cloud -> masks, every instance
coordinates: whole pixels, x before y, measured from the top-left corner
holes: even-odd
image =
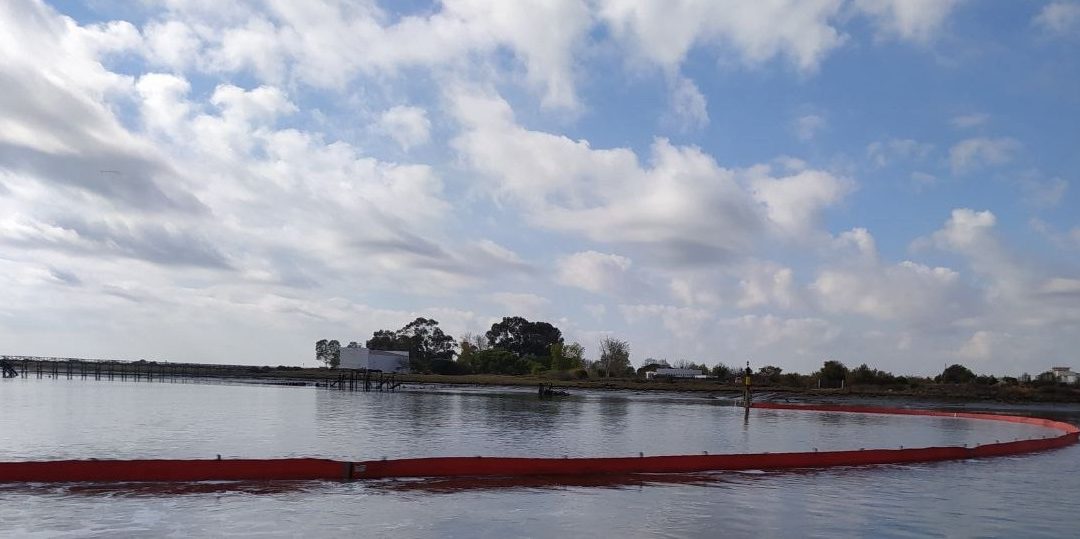
[[[796,118],[792,127],[798,139],[804,141],[809,141],[815,138],[818,133],[827,127],[827,122],[825,118],[816,114],[808,114]]]
[[[945,267],[933,267],[907,260],[894,264],[888,264],[880,261],[873,236],[866,229],[854,229],[840,235],[835,242],[837,253],[832,262],[824,265],[809,288],[818,304],[827,312],[864,315],[883,320],[900,320],[911,326],[939,325],[976,313],[979,306],[978,294],[962,281],[959,272]]]
[[[48,249],[90,256],[117,256],[143,260],[165,265],[194,266],[213,268],[225,268],[229,266],[226,258],[210,240],[196,232],[171,224],[144,223],[115,218],[93,221],[89,221],[74,215],[58,216],[48,222],[39,221],[31,217],[17,215],[0,222],[0,242],[31,249]]]
[[[828,172],[816,170],[804,170],[785,177],[771,177],[768,167],[759,166],[750,169],[747,174],[754,199],[764,206],[769,220],[775,228],[787,236],[799,238],[809,236],[816,229],[821,213],[827,208],[836,204],[854,189],[854,183],[849,179],[837,177]]]
[[[789,237],[811,235],[821,210],[839,201],[853,187],[850,181],[819,170],[803,170],[787,176],[774,177],[768,166],[756,166],[742,173],[721,167],[698,147],[674,145],[664,138],[653,141],[648,163],[643,166],[634,152],[625,148],[595,149],[586,141],[521,128],[515,121],[508,103],[496,96],[459,90],[449,96],[463,130],[452,142],[466,164],[489,180],[490,192],[496,199],[511,201],[522,209],[529,222],[544,228],[580,234],[595,241],[646,245],[656,255],[683,264],[727,259],[751,249],[754,238],[771,232]]]
[[[692,1],[658,4],[642,3],[623,0],[601,0],[597,9],[599,18],[610,28],[616,39],[628,45],[639,57],[673,72],[695,46],[702,46],[730,52],[747,65],[756,65],[782,56],[802,72],[814,71],[825,56],[844,42],[844,36],[829,23],[839,13],[841,3],[837,0],[781,1],[746,4],[735,1]],[[775,24],[782,19],[786,24]]]
[[[653,319],[659,319],[666,330],[674,336],[684,338],[699,334],[703,326],[712,316],[708,311],[703,309],[665,305],[635,305],[621,304],[618,309],[629,324],[638,324]]]
[[[932,238],[934,242],[939,248],[961,252],[979,252],[991,241],[990,232],[996,224],[996,217],[991,211],[976,211],[965,208],[952,210],[951,216],[946,222],[943,228],[933,233]]]
[[[1015,155],[1022,147],[1019,141],[1008,137],[992,138],[977,137],[966,139],[954,145],[950,150],[950,162],[954,173],[961,173],[985,166],[992,165],[1000,165],[1012,161]]]
[[[431,123],[427,116],[427,111],[419,107],[398,105],[385,111],[380,115],[379,126],[406,151],[416,146],[426,144],[430,138]]]
[[[987,124],[990,119],[990,115],[985,113],[973,113],[971,114],[954,116],[950,121],[952,126],[957,129],[966,129],[981,126]]]
[[[628,283],[628,273],[632,264],[630,259],[619,255],[602,253],[594,251],[584,251],[561,257],[556,264],[556,279],[559,283],[596,293],[607,293],[614,294],[626,292],[626,287]]]
[[[867,146],[867,156],[876,167],[883,167],[899,161],[911,161],[918,162],[926,159],[934,149],[933,145],[916,141],[911,139],[893,139],[885,141],[875,141]]]
[[[1080,3],[1056,1],[1045,5],[1031,22],[1034,26],[1046,34],[1057,37],[1075,36],[1080,27]]]
[[[957,352],[957,355],[962,358],[976,360],[986,360],[993,356],[995,352],[995,345],[1001,338],[992,332],[980,330],[973,333],[970,337]]]
[[[914,187],[917,192],[926,187],[934,185],[937,181],[937,177],[931,174],[920,171],[916,171],[911,173],[910,177],[914,185]]]
[[[793,269],[786,267],[779,267],[769,264],[757,264],[744,274],[739,281],[740,294],[736,306],[741,309],[747,309],[771,306],[783,309],[790,309],[799,302],[795,288]]]
[[[548,299],[532,293],[522,293],[501,292],[489,294],[489,299],[501,307],[506,311],[514,315],[518,315],[535,318],[544,316],[545,310],[551,303]]]
[[[108,99],[125,95],[131,90],[130,79],[110,72],[103,68],[95,55],[129,46],[132,40],[130,24],[115,24],[86,28],[67,23],[42,4],[13,1],[0,8],[0,79],[4,92],[0,93],[0,168],[40,179],[60,188],[71,189],[133,208],[197,212],[204,209],[199,201],[181,189],[179,175],[164,156],[124,128],[111,111]]]
[[[1058,277],[1047,280],[1043,285],[1039,287],[1039,293],[1049,295],[1077,296],[1080,295],[1080,279],[1070,278],[1064,278]]]
[[[1036,172],[1022,175],[1019,181],[1025,203],[1036,208],[1052,208],[1058,206],[1064,197],[1069,187],[1069,182],[1057,177],[1042,180]]]
[[[707,109],[707,100],[692,80],[679,76],[673,84],[671,90],[670,117],[673,122],[682,131],[689,131],[700,130],[706,127],[710,121]]]
[[[814,317],[788,318],[772,315],[746,315],[737,317],[720,319],[716,325],[725,337],[725,348],[741,360],[745,357],[753,358],[755,363],[764,363],[778,360],[787,365],[801,365],[806,373],[816,366],[836,349],[835,344],[843,334],[840,328],[827,320]]]
[[[352,79],[364,74],[395,76],[398,72],[414,67],[431,68],[468,64],[474,57],[487,58],[508,50],[524,69],[524,82],[541,94],[544,106],[573,109],[579,106],[574,81],[574,52],[592,25],[588,6],[580,0],[560,0],[548,2],[510,3],[493,0],[447,0],[430,12],[393,18],[373,4],[314,0],[301,6],[283,2],[233,4],[227,9],[211,9],[189,4],[173,4],[163,18],[149,23],[145,31],[153,45],[146,50],[151,60],[174,68],[191,63],[181,60],[191,56],[170,53],[175,50],[200,51],[204,59],[191,66],[208,73],[249,73],[265,84],[280,85],[292,79],[317,88],[341,89]]]
[[[811,287],[821,305],[829,312],[865,315],[885,320],[902,320],[916,325],[951,321],[972,313],[977,305],[976,296],[962,284],[959,272],[943,267],[931,267],[910,261],[904,261],[895,265],[846,269],[827,269],[821,272]]]
[[[926,43],[940,33],[941,29],[948,17],[960,2],[960,0],[855,0],[854,5],[855,9],[870,17],[877,27],[879,38],[893,38],[920,43]]]

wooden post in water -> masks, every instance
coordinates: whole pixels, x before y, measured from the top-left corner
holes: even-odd
[[[744,390],[743,394],[744,416],[744,422],[748,421],[751,404],[752,395],[751,394],[751,383],[752,371],[747,360],[744,375]]]

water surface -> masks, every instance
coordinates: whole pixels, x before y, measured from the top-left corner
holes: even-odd
[[[807,472],[741,473],[538,480],[324,482],[161,485],[24,485],[0,487],[0,535],[138,536],[239,534],[299,536],[487,537],[732,536],[1073,536],[1080,503],[1072,493],[1080,492],[1080,453],[1074,445],[1063,450],[1013,457],[919,465],[859,467]],[[304,387],[21,379],[0,382],[0,460],[76,458],[181,458],[310,456],[357,460],[441,455],[570,456],[759,452],[970,444],[1054,434],[1033,426],[942,418],[755,410],[746,423],[740,409],[706,395],[641,394],[630,392],[577,392],[569,398],[542,401],[527,389],[418,388],[394,393],[345,392]],[[1029,412],[1080,421],[1080,410],[1063,407]]]

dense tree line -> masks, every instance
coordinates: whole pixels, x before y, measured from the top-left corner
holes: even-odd
[[[420,317],[399,329],[378,330],[364,343],[367,348],[377,350],[408,351],[410,360],[410,367],[414,372],[444,374],[509,374],[513,375],[554,371],[563,372],[580,371],[593,366],[585,357],[585,348],[578,343],[565,343],[561,330],[550,323],[542,321],[531,321],[519,316],[503,317],[482,335],[467,334],[459,342],[442,330],[437,320]],[[629,345],[622,341],[606,340],[601,343],[601,360],[608,368],[625,370],[629,365]],[[340,364],[340,342],[324,339],[316,342],[316,359],[328,367],[335,368]],[[352,341],[348,347],[360,347],[359,343]]]
[[[364,343],[368,349],[407,351],[413,372],[444,374],[492,374],[515,375],[555,372],[565,377],[645,377],[648,372],[672,366],[667,360],[648,358],[636,372],[630,364],[629,342],[606,336],[599,343],[598,360],[590,361],[583,346],[576,342],[566,343],[559,328],[545,321],[531,321],[519,316],[502,318],[483,334],[467,334],[459,341],[442,331],[437,320],[420,317],[397,330],[378,330]],[[963,365],[952,364],[936,377],[900,376],[862,364],[852,370],[839,360],[825,360],[819,370],[809,374],[785,373],[782,368],[772,365],[760,366],[752,378],[754,385],[815,388],[837,388],[857,386],[912,388],[927,384],[1017,385],[1022,381],[1015,378],[978,375]],[[696,370],[723,383],[741,384],[743,369],[720,362],[710,368],[704,363],[681,360],[675,363],[674,368]],[[331,369],[340,365],[341,343],[336,340],[321,339],[315,343],[316,359]],[[1030,382],[1036,385],[1058,385],[1052,372],[1047,371]],[[360,347],[358,341],[352,341],[346,347]]]

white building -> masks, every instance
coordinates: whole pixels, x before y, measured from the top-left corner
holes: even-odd
[[[1069,384],[1076,384],[1078,379],[1078,373],[1072,371],[1070,367],[1052,367],[1051,371],[1055,382]]]
[[[341,348],[339,368],[400,373],[409,373],[409,353],[405,351],[392,351],[372,350],[365,348]]]
[[[658,368],[654,371],[646,372],[646,379],[663,378],[703,378],[707,377],[699,370],[695,369],[663,368]]]

